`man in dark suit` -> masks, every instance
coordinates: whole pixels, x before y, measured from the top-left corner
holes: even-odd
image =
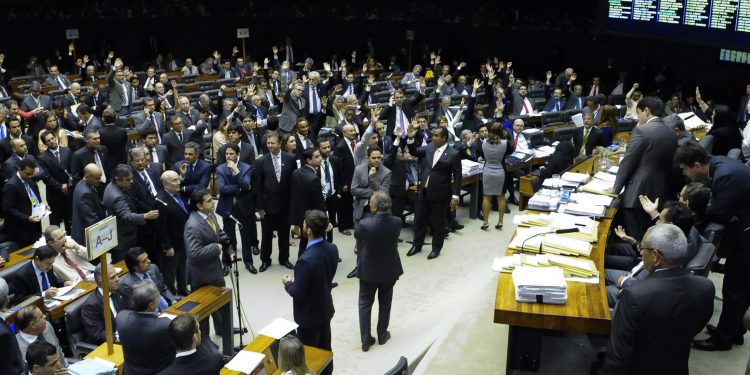
[[[351,235],[350,229],[354,229],[354,222],[352,209],[353,199],[350,189],[354,173],[355,165],[355,158],[354,153],[357,146],[357,134],[353,125],[345,125],[343,128],[343,136],[335,146],[335,154],[340,163],[340,167],[342,178],[341,182],[340,199],[338,214],[338,227],[339,232],[345,235]]]
[[[11,140],[12,155],[4,162],[2,172],[2,177],[0,177],[0,187],[3,181],[9,179],[17,173],[21,161],[26,160],[37,163],[36,158],[28,153],[28,149],[26,143],[20,139]],[[40,167],[32,177],[32,181],[36,182],[47,178],[46,171]]]
[[[400,218],[391,215],[392,201],[385,191],[375,191],[369,199],[369,210],[374,216],[368,217],[361,220],[355,234],[359,251],[357,269],[357,276],[360,280],[359,305],[359,317],[362,348],[365,353],[376,341],[371,335],[371,311],[377,291],[379,305],[378,322],[377,327],[378,341],[382,346],[391,338],[388,329],[393,289],[395,283],[403,272],[397,248],[402,222]]]
[[[184,159],[179,161],[174,164],[173,170],[178,173],[181,180],[180,189],[184,200],[186,203],[192,192],[198,189],[203,189],[207,188],[211,178],[211,167],[206,161],[199,159],[200,149],[198,144],[194,142],[189,142],[185,145],[183,154]]]
[[[20,248],[32,244],[41,237],[41,217],[31,215],[33,207],[45,204],[41,200],[41,196],[38,185],[31,179],[38,167],[33,160],[25,159],[20,161],[18,170],[7,182],[2,189],[2,211],[5,217],[3,228],[9,240],[15,242]]]
[[[73,185],[75,185],[82,179],[84,167],[92,163],[97,165],[101,169],[102,174],[100,179],[101,183],[106,183],[110,177],[109,175],[112,171],[107,171],[106,166],[108,165],[109,157],[108,150],[105,146],[101,145],[101,137],[99,133],[93,131],[85,134],[86,145],[73,153],[73,157],[71,163],[71,174],[73,178]]]
[[[105,124],[103,128],[99,130],[100,138],[100,142],[102,146],[106,147],[109,152],[107,163],[104,167],[105,170],[112,171],[119,164],[127,164],[126,149],[128,145],[128,137],[127,130],[115,125],[117,116],[113,109],[108,108],[103,111],[102,117]]]
[[[142,142],[149,160],[152,167],[156,167],[160,173],[167,169],[171,169],[171,163],[166,146],[159,144],[157,134],[154,127],[146,127],[139,130]]]
[[[151,263],[148,255],[144,249],[140,247],[133,247],[126,251],[124,260],[129,272],[120,279],[119,284],[119,293],[130,302],[132,302],[132,293],[133,286],[142,281],[153,283],[158,288],[160,295],[159,305],[156,312],[162,312],[179,299],[171,293],[164,282],[161,272],[158,266]]]
[[[104,125],[100,119],[95,116],[88,105],[82,104],[76,110],[76,115],[80,120],[80,125],[83,129],[84,133],[90,131],[99,131]]]
[[[260,157],[263,152],[263,145],[262,143],[263,139],[262,134],[265,134],[265,127],[261,127],[255,116],[250,113],[246,113],[240,116],[241,122],[241,141],[249,144],[256,158]]]
[[[118,115],[126,115],[130,112],[129,108],[132,101],[132,90],[130,90],[130,84],[125,81],[124,71],[122,71],[123,63],[120,58],[117,58],[114,63],[110,71],[107,75],[107,79],[110,93],[110,105]]]
[[[225,286],[225,281],[222,272],[221,252],[226,252],[226,256],[232,263],[235,259],[235,252],[231,247],[229,238],[220,227],[214,213],[214,201],[209,191],[205,189],[200,189],[193,192],[190,203],[192,211],[185,225],[183,233],[187,257],[187,272],[191,288],[194,291],[205,285]],[[222,327],[226,330],[215,328],[231,339],[231,333],[226,331],[227,327],[231,331],[231,312],[226,304],[222,309],[212,315],[215,327]],[[209,321],[205,318],[201,323],[201,331],[209,333]],[[234,350],[230,346],[228,350]]]
[[[566,101],[563,95],[561,88],[555,88],[552,93],[552,97],[548,99],[542,111],[549,112],[558,112],[564,110],[566,106]]]
[[[145,213],[157,209],[157,203],[155,199],[160,188],[160,172],[155,168],[147,166],[149,162],[145,154],[143,147],[135,147],[130,149],[129,154],[131,162],[130,165],[133,176],[133,185],[127,192],[135,207],[135,212],[140,213]],[[151,258],[157,264],[161,264],[161,260],[163,253],[160,248],[156,243],[157,223],[155,220],[141,225],[138,228],[137,244],[147,250]]]
[[[131,168],[124,165],[119,165],[115,170],[113,174],[113,180],[105,189],[103,197],[103,203],[108,212],[116,216],[118,231],[118,247],[112,251],[112,261],[115,262],[123,258],[125,251],[135,246],[138,240],[137,234],[139,226],[143,226],[149,221],[154,220],[158,218],[158,210],[150,210],[144,213],[138,213],[131,196],[128,192],[133,186],[134,177]]]
[[[566,104],[566,110],[570,109],[574,109],[578,110],[582,109],[586,107],[587,100],[587,96],[583,92],[583,87],[580,85],[575,85],[568,100]]]
[[[33,260],[25,264],[8,279],[10,289],[13,294],[13,304],[20,302],[30,296],[40,296],[46,298],[50,298],[58,294],[57,288],[65,286],[55,275],[53,271],[53,264],[58,252],[49,246],[46,245],[35,249]]]
[[[605,140],[602,131],[597,127],[593,126],[594,120],[593,114],[589,110],[584,110],[583,115],[583,120],[584,126],[577,128],[573,138],[573,142],[575,146],[575,155],[579,156],[590,156],[595,148],[599,146],[604,147],[605,145]]]
[[[748,110],[748,106],[750,106],[750,84],[746,84],[746,88],[745,95],[741,97],[740,102],[738,108],[738,126],[741,128],[745,126],[750,119],[750,115]]]
[[[322,160],[320,153],[317,149],[311,147],[303,151],[304,166],[294,171],[292,175],[292,182],[291,201],[289,213],[289,224],[296,225],[301,228],[303,224],[305,212],[312,209],[323,211],[325,210],[325,204],[323,198],[321,182],[318,173]],[[304,252],[307,245],[307,238],[301,236],[298,255],[298,259]]]
[[[307,149],[311,148],[315,148],[315,144],[310,137],[310,125],[306,119],[298,119],[297,123],[295,127],[296,132],[294,134],[296,145],[296,154],[297,160],[303,160],[303,152]]]
[[[193,127],[194,129],[200,119],[200,112],[196,109],[191,107],[189,98],[186,96],[180,96],[177,101],[178,106],[176,109],[174,116],[175,116],[182,120],[183,127],[186,129]],[[170,122],[174,125],[174,119]]]
[[[173,363],[157,374],[160,375],[183,375],[191,373],[198,374],[218,374],[223,366],[222,356],[216,351],[215,347],[207,337],[202,337],[199,324],[195,316],[188,314],[183,314],[172,320],[169,325],[169,332],[170,338],[176,349],[176,357]]]
[[[144,107],[142,112],[138,112],[132,116],[134,126],[139,130],[150,127],[156,128],[157,136],[157,141],[161,141],[162,136],[169,131],[163,114],[156,109],[156,101],[150,97],[146,97],[142,100]]]
[[[72,187],[71,185],[72,177],[69,172],[72,155],[68,148],[59,146],[56,138],[52,133],[45,131],[39,136],[48,149],[44,153],[40,154],[38,159],[41,168],[47,172],[47,177],[44,182],[47,188],[46,193],[48,202],[52,211],[50,215],[50,224],[55,225],[59,225],[64,222],[66,228],[72,228]]]
[[[663,123],[659,116],[663,115],[663,104],[661,100],[655,97],[645,97],[637,104],[638,124],[632,131],[625,155],[620,163],[613,190],[616,195],[624,188],[625,190],[621,197],[621,208],[618,213],[622,212],[621,218],[628,233],[638,241],[650,224],[650,219],[640,207],[639,195],[644,195],[654,200],[659,199],[665,202],[668,198],[667,193],[671,191],[669,178],[672,170],[672,157],[677,146],[677,139],[673,129]]]
[[[168,335],[169,319],[164,317],[160,318],[156,312],[159,306],[160,295],[156,286],[149,282],[142,282],[135,285],[132,290],[131,305],[132,310],[125,310],[118,313],[115,319],[124,357],[123,373],[134,375],[144,375],[157,373],[171,364],[174,360],[175,350],[174,346],[164,338]]]
[[[271,265],[271,255],[273,234],[274,230],[278,233],[279,263],[290,269],[294,268],[293,264],[289,262],[289,195],[291,191],[291,184],[292,175],[296,167],[296,163],[292,155],[281,151],[280,138],[277,132],[269,132],[266,138],[266,145],[269,152],[255,162],[255,180],[253,184],[254,194],[256,198],[257,208],[261,218],[262,237],[261,244],[261,258],[262,264],[258,271],[263,272]]]
[[[22,134],[22,130],[20,117],[13,115],[9,115],[6,120],[6,124],[8,132],[8,136],[0,140],[0,162],[3,163],[13,154],[11,144],[12,139],[20,138],[23,139],[27,146],[27,150],[35,150],[35,144],[31,136]]]
[[[325,115],[322,111],[323,105],[320,98],[328,96],[328,85],[332,81],[328,79],[322,80],[320,73],[314,71],[307,75],[307,81],[304,86],[303,93],[303,98],[305,98],[304,117],[306,118],[310,128],[312,141],[317,140],[317,134],[325,120]]]
[[[432,142],[426,146],[417,148],[414,139],[417,128],[411,127],[408,133],[407,147],[412,155],[419,157],[419,169],[420,183],[415,210],[414,235],[414,244],[406,255],[411,256],[421,252],[428,224],[432,230],[432,250],[427,259],[433,259],[439,256],[442,249],[445,236],[447,217],[446,213],[449,206],[454,212],[458,204],[462,176],[460,154],[453,148],[447,146],[448,132],[446,128],[440,127],[432,131]]]
[[[28,120],[28,126],[27,133],[31,134],[32,138],[36,138],[36,136],[44,127],[45,119],[43,113],[52,109],[52,101],[49,95],[41,94],[41,85],[35,81],[31,81],[29,88],[29,94],[25,95],[20,107],[21,110],[25,112],[33,112],[33,114]]]
[[[26,370],[26,363],[24,359],[24,353],[21,353],[16,339],[14,330],[10,326],[3,317],[0,317],[0,351],[0,363],[2,363],[0,370],[0,374],[5,375],[13,375],[24,374]],[[10,292],[8,283],[4,279],[0,278],[0,309],[4,310],[10,306]]]
[[[253,164],[256,159],[252,146],[247,142],[242,141],[242,135],[244,131],[242,127],[239,123],[233,122],[227,127],[227,133],[229,142],[219,148],[217,156],[218,164],[222,164],[226,163],[226,149],[230,143],[239,147],[239,161],[249,165]]]
[[[103,285],[102,272],[101,268],[103,263],[99,263],[94,272],[94,277],[97,284],[98,288],[86,298],[81,308],[81,318],[86,335],[86,342],[95,345],[99,345],[106,340],[105,325],[103,315]],[[128,308],[127,301],[118,291],[119,283],[119,278],[113,266],[109,265],[108,270],[110,297],[110,312],[113,338],[117,329],[115,318],[113,311],[118,313],[127,308]]]
[[[184,120],[179,116],[173,116],[170,121],[172,130],[163,135],[161,145],[166,146],[168,158],[168,165],[172,166],[183,158],[185,145],[191,141],[199,145],[202,141],[202,137],[199,133],[184,127]]]
[[[157,224],[157,243],[164,252],[164,256],[162,260],[162,269],[166,285],[173,294],[187,295],[186,255],[183,232],[189,213],[187,202],[180,193],[182,189],[180,176],[174,171],[165,171],[161,176],[161,183],[163,187],[158,193],[157,198],[161,203],[158,207],[160,219]]]
[[[242,256],[245,267],[252,274],[258,273],[253,264],[253,254],[259,254],[257,233],[255,221],[255,205],[251,191],[252,165],[238,161],[239,149],[236,144],[226,144],[225,152],[226,163],[218,166],[216,172],[220,195],[216,211],[223,218],[224,230],[229,237],[233,248],[237,249],[237,242],[235,224],[239,225],[242,245]]]
[[[713,311],[714,286],[710,280],[690,274],[681,267],[687,246],[687,241],[681,229],[671,224],[658,224],[649,229],[644,236],[640,248],[646,270],[651,273],[646,279],[622,289],[613,319],[610,339],[603,373],[671,374],[688,373],[689,344],[692,339],[710,319]]]
[[[336,272],[338,261],[338,250],[335,244],[327,243],[324,238],[329,222],[325,213],[317,209],[306,212],[303,227],[303,235],[308,238],[307,249],[298,260],[293,277],[288,274],[281,279],[286,291],[293,299],[294,320],[298,324],[297,335],[303,344],[331,351],[331,333],[330,322],[335,312],[331,293],[332,282]],[[320,374],[332,374],[333,363]]]
[[[415,108],[424,97],[424,81],[418,86],[420,91],[410,98],[405,100],[405,93],[401,90],[397,90],[393,95],[392,100],[381,112],[379,116],[379,120],[387,120],[387,125],[386,134],[390,135],[394,133],[394,128],[397,126],[401,127],[404,135],[408,128],[411,120],[415,114]]]
[[[707,339],[694,341],[695,348],[702,350],[731,350],[733,340],[741,339],[746,331],[743,325],[743,316],[750,306],[750,291],[747,287],[750,276],[750,255],[740,244],[750,243],[750,231],[746,230],[750,225],[750,205],[746,199],[750,194],[750,170],[740,161],[722,156],[710,156],[701,146],[694,142],[688,142],[676,151],[674,160],[682,170],[684,175],[694,181],[706,182],[711,191],[711,198],[705,213],[706,220],[726,225],[724,237],[733,239],[738,245],[727,257],[722,292],[724,299],[718,326],[707,325],[707,330],[711,337]]]
[[[342,179],[340,163],[337,157],[331,153],[332,148],[330,139],[319,139],[319,151],[321,155],[320,177],[322,188],[322,193],[324,198],[325,210],[332,225],[337,226],[336,218],[341,189],[341,183]],[[327,231],[327,242],[333,242],[333,231]]]
[[[78,244],[86,244],[84,233],[86,228],[104,219],[107,214],[98,190],[101,183],[102,170],[95,164],[90,164],[84,167],[83,179],[75,186],[73,194],[73,200],[75,203],[72,208],[72,223],[70,232],[71,236]]]

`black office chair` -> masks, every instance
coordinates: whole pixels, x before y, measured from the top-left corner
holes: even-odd
[[[707,277],[710,271],[714,256],[716,252],[716,246],[709,242],[706,242],[701,245],[693,259],[688,263],[685,269],[695,275]]]
[[[408,359],[403,356],[401,356],[401,357],[395,366],[384,374],[385,375],[407,375],[409,374],[408,363]]]
[[[620,132],[629,132],[633,130],[636,125],[636,121],[631,119],[619,119],[617,120],[618,130]]]
[[[542,111],[546,103],[546,98],[542,97],[540,98],[531,98],[532,104],[533,104],[533,108],[537,111]]]
[[[609,95],[608,100],[608,104],[613,105],[625,105],[625,95],[619,94],[621,95]]]
[[[0,278],[7,280],[10,278],[12,278],[15,273],[19,271],[19,269],[32,260],[25,260],[27,261],[20,262],[12,266],[3,268],[4,269],[0,269]]]
[[[727,154],[727,157],[732,159],[741,160],[742,160],[742,153],[740,149],[738,148],[734,148],[730,150],[729,150]]]
[[[76,300],[64,308],[64,316],[66,336],[69,346],[73,354],[74,358],[81,359],[98,347],[97,346],[86,342],[84,340],[86,336],[81,316],[81,312],[82,306],[87,297],[85,296]]]
[[[184,83],[193,83],[197,80],[195,79],[199,76],[196,74],[191,74],[187,75],[183,75],[182,78],[181,82]]]
[[[532,89],[527,91],[527,97],[532,98],[544,98],[544,89]]]
[[[565,121],[565,113],[562,111],[555,112],[547,112],[542,114],[542,120],[543,126],[551,126],[563,124]]]
[[[220,79],[215,82],[211,81],[195,81],[196,86],[196,90],[201,91],[205,91],[213,89],[223,84],[229,87],[233,87],[236,86],[236,80],[229,78],[231,79]]]
[[[559,128],[554,130],[552,140],[554,142],[556,141],[571,140],[574,138],[577,128],[575,127],[567,127],[563,128]]]
[[[709,154],[713,153],[712,152],[713,142],[714,138],[713,135],[706,135],[699,141],[699,145]]]

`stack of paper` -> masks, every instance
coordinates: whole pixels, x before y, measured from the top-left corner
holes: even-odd
[[[562,179],[563,178],[558,179],[549,177],[545,179],[541,186],[553,189],[564,188],[570,188],[574,189],[581,185],[581,183],[574,181],[570,181]]]
[[[572,193],[570,199],[571,202],[584,204],[583,203],[600,206],[609,207],[613,201],[613,197],[605,195],[594,194],[583,192],[579,193]]]
[[[538,252],[541,244],[542,252],[543,253],[589,257],[591,250],[591,244],[587,241],[550,233],[542,234],[550,231],[550,228],[542,227],[532,227],[528,228],[518,227],[516,233],[516,235],[508,246],[508,249],[520,251],[534,253]]]
[[[463,159],[462,161],[461,159],[462,169],[462,175],[465,176],[469,176],[477,174],[481,172],[482,171],[482,167],[483,165],[477,162],[475,162],[471,160]]]
[[[555,267],[530,267],[522,266],[515,269],[512,274],[516,295],[517,302],[533,302],[557,304],[564,304],[567,299],[567,286],[562,269]]]
[[[527,205],[529,209],[543,210],[556,209],[557,207],[557,202],[553,202],[553,198],[548,195],[550,194],[544,194],[542,189],[531,197],[528,202]]]
[[[584,240],[590,242],[596,242],[598,239],[598,222],[588,217],[554,212],[550,214],[536,214],[516,215],[513,219],[513,223],[518,226],[533,227],[548,227],[551,229],[560,229],[577,228],[579,232],[560,234],[562,236]]]
[[[598,281],[599,273],[594,263],[590,259],[576,258],[551,254],[543,254],[539,255],[527,254],[512,254],[514,255],[497,258],[493,261],[493,270],[500,272],[510,273],[516,268],[524,266],[539,267],[558,267],[562,269],[565,277],[570,278],[574,277],[583,279],[594,278]]]
[[[546,146],[537,147],[535,150],[535,156],[539,158],[544,157],[546,157],[550,155],[555,152],[555,147],[548,145],[544,145]]]
[[[83,360],[72,364],[67,368],[68,372],[72,375],[101,375],[116,374],[117,370],[114,364],[110,362],[111,366],[104,363],[95,359],[85,359]]]
[[[619,170],[619,166],[611,166],[608,170],[607,172],[613,174],[617,174]]]
[[[614,180],[603,179],[599,177],[599,172],[594,178],[582,187],[583,191],[596,194],[601,194],[611,196],[613,197],[617,195],[612,193],[604,192],[611,190],[614,186]]]
[[[582,173],[566,172],[560,177],[564,180],[567,181],[576,182],[580,184],[588,181],[590,177],[587,173]]]
[[[590,204],[569,203],[561,206],[562,212],[570,214],[577,215],[596,217],[600,217],[604,216],[605,211],[606,207],[602,206]]]

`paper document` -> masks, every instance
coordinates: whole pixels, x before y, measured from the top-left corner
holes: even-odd
[[[576,182],[583,183],[588,181],[589,180],[589,176],[587,173],[583,173],[565,172],[561,177],[563,180]]]
[[[581,113],[579,113],[572,116],[571,115],[571,119],[576,126],[577,127],[583,127],[584,125],[583,121],[583,117]]]
[[[280,339],[285,336],[290,332],[298,327],[297,323],[281,318],[277,318],[266,326],[257,333],[277,339]]]
[[[515,288],[517,302],[535,302],[559,304],[564,304],[567,299],[567,286],[562,269],[555,267],[535,267],[521,266],[513,270],[512,277]]]
[[[37,217],[41,219],[42,218],[43,218],[51,213],[51,211],[47,210],[47,206],[43,204],[39,204],[41,205],[33,206],[31,216]]]
[[[608,173],[615,174],[615,175],[617,174],[619,170],[619,166],[613,166],[608,169]]]
[[[265,357],[265,355],[261,353],[252,352],[250,351],[242,350],[237,353],[233,359],[223,366],[231,370],[241,372],[245,374],[251,374],[253,370],[261,364]]]
[[[75,289],[74,286],[69,286],[58,288],[58,293],[53,298],[57,300],[64,301],[73,299],[80,295],[84,291],[81,289]]]
[[[594,177],[605,181],[614,184],[617,176],[609,173],[601,172],[597,172]]]
[[[684,112],[677,115],[683,120],[686,129],[691,130],[702,127],[708,125],[703,121],[693,112]]]

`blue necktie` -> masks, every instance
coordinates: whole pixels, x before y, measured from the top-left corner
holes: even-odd
[[[162,312],[166,310],[169,306],[168,302],[166,300],[163,296],[160,295],[160,297],[159,306],[157,310],[158,312]],[[147,274],[149,273],[144,273],[143,279],[141,280],[146,281],[153,282],[155,286],[156,285],[149,275]]]
[[[1,125],[3,126],[0,126],[0,140],[4,139],[6,136],[6,132],[5,125]]]
[[[560,109],[560,104],[559,100],[557,100],[555,106],[555,111],[559,111]]]
[[[186,214],[188,212],[186,207],[184,203],[179,194],[173,194],[174,199],[176,200],[178,204],[183,210]]]
[[[312,110],[313,112],[311,113],[315,114],[318,112],[317,107],[318,109],[317,98],[317,91],[315,87],[312,87]]]
[[[40,203],[38,198],[27,181],[24,181],[24,185],[26,189],[27,193],[32,204],[32,206],[36,206]]]
[[[50,288],[49,283],[45,272],[40,272],[41,281],[42,285],[42,292],[44,292]]]
[[[188,175],[189,175],[193,176],[192,175],[194,171],[194,164],[190,164],[192,165],[189,165],[189,170]]]

